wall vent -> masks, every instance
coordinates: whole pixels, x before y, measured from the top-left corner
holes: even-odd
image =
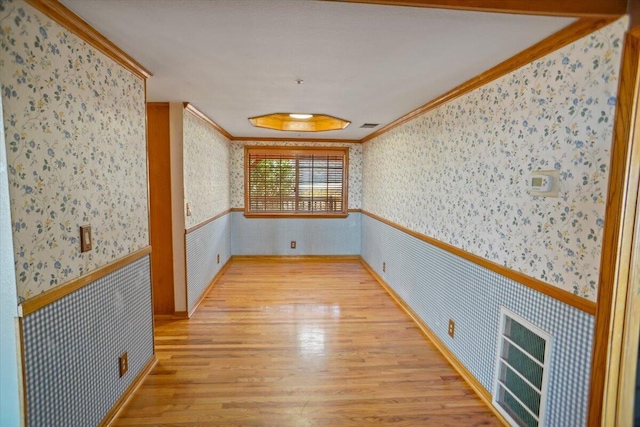
[[[526,427],[545,427],[545,422],[547,390],[552,341],[552,336],[504,307],[501,307],[496,366],[493,391],[493,404],[513,426]]]
[[[359,127],[362,128],[373,128],[378,126],[380,124],[370,123],[366,123]]]

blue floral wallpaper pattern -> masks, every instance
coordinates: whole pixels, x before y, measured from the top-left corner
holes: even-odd
[[[230,141],[212,127],[185,110],[183,116],[183,166],[185,202],[190,206],[191,216],[184,216],[187,229],[222,212],[229,209],[230,192],[229,179],[229,147]]]
[[[244,146],[258,146],[262,145],[287,147],[292,146],[325,147],[345,147],[349,148],[349,172],[348,205],[348,209],[360,209],[362,204],[362,185],[363,179],[362,174],[363,148],[361,144],[351,143],[325,143],[309,141],[232,141],[231,145],[230,162],[230,180],[231,206],[235,208],[244,208]]]
[[[628,25],[627,17],[622,19],[543,58],[419,117],[365,144],[363,172],[363,209],[406,227],[528,275],[590,300],[596,299],[614,114],[623,37]],[[534,197],[529,194],[527,184],[530,171],[558,169],[561,177],[559,198]]]
[[[80,39],[21,0],[1,0],[0,5],[0,76],[7,151],[18,295],[20,302],[83,275],[111,261],[122,257],[149,244],[148,229],[144,82]],[[79,225],[91,224],[93,233],[93,251],[80,254]]]

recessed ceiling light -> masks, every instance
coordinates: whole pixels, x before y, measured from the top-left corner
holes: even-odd
[[[323,114],[276,113],[249,118],[250,123],[255,127],[259,127],[282,131],[309,132],[317,132],[335,130],[340,130],[345,128],[351,123],[349,121]]]

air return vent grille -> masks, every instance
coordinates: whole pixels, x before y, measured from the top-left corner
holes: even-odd
[[[359,128],[373,128],[378,126],[380,124],[372,123],[365,123]]]
[[[545,415],[550,356],[551,352],[552,336],[502,306],[500,313],[500,327],[498,339],[498,346],[493,395],[493,404],[514,426],[527,427],[543,427],[545,423]]]

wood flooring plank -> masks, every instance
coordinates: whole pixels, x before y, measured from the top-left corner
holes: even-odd
[[[118,426],[436,426],[501,426],[499,421],[370,275],[358,260],[285,260],[235,259],[191,319],[156,321],[155,338],[158,363],[113,425]]]

